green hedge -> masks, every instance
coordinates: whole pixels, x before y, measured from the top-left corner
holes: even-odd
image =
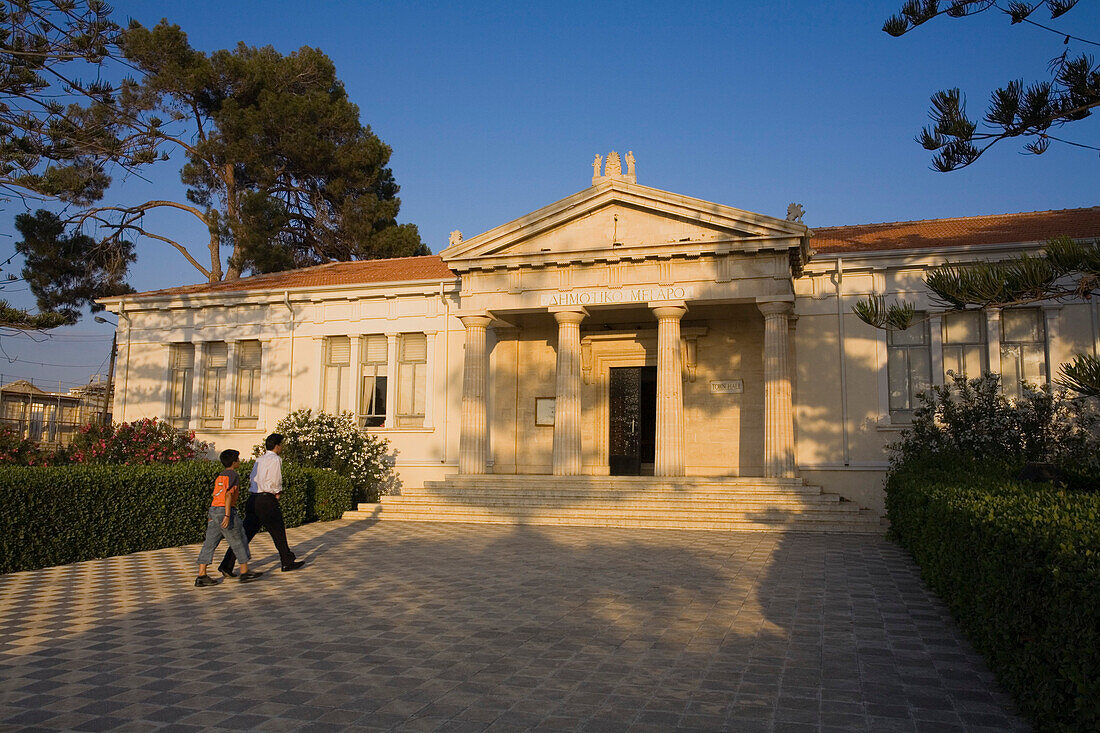
[[[199,542],[203,539],[214,477],[221,469],[220,463],[192,461],[180,463],[142,466],[130,465],[92,465],[53,467],[0,467],[0,572],[10,572]],[[280,503],[288,528],[311,521],[338,519],[351,505],[351,483],[332,472],[283,464],[284,492]],[[242,484],[246,484],[250,463],[241,466]],[[240,504],[242,508],[248,492],[244,485]]]
[[[905,461],[887,480],[887,512],[895,535],[917,560],[925,580],[945,599],[954,616],[1023,711],[1042,730],[1100,730],[1100,495],[1057,490],[1049,485],[1016,480],[1009,468],[995,463],[940,458]]]

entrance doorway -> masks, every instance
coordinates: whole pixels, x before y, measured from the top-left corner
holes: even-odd
[[[609,474],[614,475],[652,475],[654,470],[657,370],[656,366],[610,368],[609,395]]]

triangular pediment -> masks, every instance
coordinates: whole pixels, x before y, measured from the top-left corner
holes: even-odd
[[[649,251],[701,253],[711,249],[718,251],[807,248],[809,230],[803,224],[745,211],[619,180],[601,183],[473,238],[452,245],[439,254],[449,266],[459,268],[520,264],[537,265],[541,261],[586,260],[615,253],[635,255]]]

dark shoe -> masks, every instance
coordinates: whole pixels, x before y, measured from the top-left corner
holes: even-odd
[[[281,567],[282,571],[284,572],[296,570],[304,566],[304,561],[295,561],[291,563]]]
[[[209,575],[204,574],[197,577],[195,581],[195,587],[207,587],[217,585],[219,582],[209,576]]]
[[[224,570],[220,570],[221,575],[226,579],[238,577],[238,572],[231,570],[228,571]]]
[[[239,581],[243,583],[250,582],[258,578],[263,575],[263,571],[247,571],[249,572],[244,572],[239,575]]]

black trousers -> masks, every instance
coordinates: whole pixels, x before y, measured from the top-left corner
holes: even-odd
[[[287,541],[284,521],[279,502],[272,493],[250,493],[246,503],[243,525],[249,544],[261,527],[266,529],[279,553],[282,566],[286,567],[295,561],[296,556],[290,549]],[[220,571],[231,572],[236,562],[235,553],[229,548],[219,566]]]

